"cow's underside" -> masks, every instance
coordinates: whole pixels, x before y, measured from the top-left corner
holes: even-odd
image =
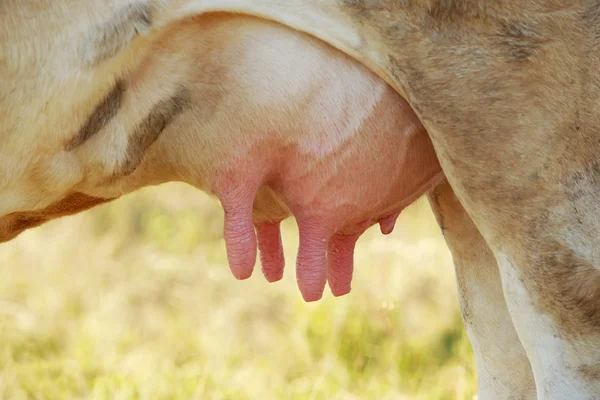
[[[61,53],[60,46],[82,36],[66,30],[59,39],[49,40],[54,47],[43,56],[46,67],[54,69],[54,83],[73,95],[63,103],[63,113],[83,98],[99,100],[102,77],[136,67],[135,53],[144,47],[133,39],[147,31],[166,29],[169,24],[191,15],[221,11],[255,15],[313,35],[361,62],[387,82],[406,99],[427,130],[448,181],[430,193],[430,200],[454,257],[464,319],[476,354],[481,398],[527,398],[592,399],[600,397],[600,258],[598,202],[600,198],[598,117],[598,39],[600,10],[594,2],[580,1],[569,2],[508,0],[502,2],[349,0],[329,1],[234,0],[166,1],[129,4],[125,11],[116,1],[94,10],[82,3],[67,10],[55,2],[55,15],[75,17],[102,30],[107,16],[111,16],[113,36],[83,37],[77,56],[88,61],[89,93],[79,93],[62,80],[59,72],[73,61]],[[6,112],[2,143],[19,155],[31,144],[47,138],[23,134],[15,141],[16,128],[44,124],[68,125],[57,120],[58,112],[33,121],[25,121],[26,109],[1,103],[2,109],[12,113]],[[0,32],[6,58],[44,51],[21,43],[11,31],[24,23],[23,14],[14,13],[16,0],[0,4],[0,15],[6,22]],[[128,170],[126,161],[139,156],[135,149],[123,153],[116,143],[103,157],[117,157],[118,174]],[[11,105],[21,99],[13,91],[30,94],[52,85],[30,80],[28,85],[4,84],[13,94]],[[186,95],[176,92],[164,107],[165,116],[176,114]],[[23,82],[34,70],[11,70],[15,82]],[[91,175],[88,181],[105,182],[106,175]],[[3,167],[19,163],[4,156]],[[69,154],[62,154],[61,166],[70,163]],[[62,22],[50,19],[47,30]],[[40,12],[30,3],[29,13]]]

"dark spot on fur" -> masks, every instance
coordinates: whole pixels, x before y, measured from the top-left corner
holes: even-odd
[[[532,26],[516,21],[506,22],[501,24],[501,31],[498,37],[499,43],[504,49],[506,61],[520,63],[529,61],[544,44],[546,40],[540,36]]]
[[[578,372],[585,380],[586,381],[600,381],[600,365],[592,365],[588,364],[582,366],[578,368]]]
[[[486,17],[486,7],[485,2],[477,2],[462,0],[438,0],[432,2],[428,12],[429,16],[435,20],[444,23],[457,23],[466,19],[476,19]]]
[[[540,176],[539,171],[535,171],[529,174],[529,179],[534,182],[536,182],[540,181]]]
[[[126,176],[134,172],[142,161],[146,151],[159,137],[164,130],[176,117],[190,107],[190,92],[185,88],[181,88],[173,97],[159,102],[153,107],[145,118],[135,129],[129,138],[126,158],[117,173],[113,175],[113,179]]]
[[[97,106],[84,124],[79,130],[75,137],[66,145],[66,150],[71,150],[83,144],[107,125],[115,116],[122,105],[124,92],[125,92],[125,85],[122,80],[117,80],[113,88]]]

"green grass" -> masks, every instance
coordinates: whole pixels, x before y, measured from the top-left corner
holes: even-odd
[[[294,221],[285,222],[283,235],[288,268],[282,282],[268,285],[257,269],[250,280],[238,283],[228,271],[222,234],[222,212],[217,203],[196,190],[176,183],[137,192],[123,199],[82,214],[57,221],[25,233],[13,242],[0,246],[0,399],[232,399],[315,399],[472,399],[476,389],[472,352],[460,318],[451,259],[426,201],[421,200],[404,212],[394,233],[386,238],[373,228],[358,242],[353,290],[349,296],[335,299],[327,292],[322,302],[304,304],[295,283],[294,262],[298,237]]]

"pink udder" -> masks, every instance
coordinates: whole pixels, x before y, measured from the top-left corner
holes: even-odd
[[[215,174],[211,189],[218,196],[225,211],[225,239],[230,267],[236,279],[245,279],[251,276],[256,260],[258,245],[264,277],[272,283],[283,278],[284,260],[280,231],[280,221],[291,212],[296,218],[299,229],[299,246],[296,265],[297,282],[303,298],[309,302],[321,299],[327,282],[334,296],[342,296],[350,292],[354,267],[353,254],[357,241],[369,226],[378,223],[383,234],[390,234],[402,209],[439,182],[443,175],[425,129],[415,123],[416,118],[405,103],[388,103],[388,107],[376,108],[365,124],[369,129],[340,144],[325,156],[295,144],[290,144],[289,135],[269,136],[263,141],[260,134],[253,135],[254,143],[245,143],[231,151],[235,156],[225,162],[224,172]],[[400,129],[408,119],[412,123],[407,129]]]

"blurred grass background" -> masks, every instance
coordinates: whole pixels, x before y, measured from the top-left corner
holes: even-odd
[[[222,211],[216,201],[183,184],[173,183],[140,191],[111,204],[28,231],[10,243],[0,245],[0,399],[217,399],[311,399],[472,399],[477,389],[472,352],[459,315],[451,258],[425,198],[404,211],[392,236],[384,237],[373,227],[359,240],[355,257],[356,269],[352,294],[336,299],[327,292],[320,303],[304,304],[295,283],[294,263],[298,239],[294,220],[285,222],[283,235],[287,264],[284,281],[268,285],[257,268],[250,281],[236,282],[228,270],[222,233]]]

